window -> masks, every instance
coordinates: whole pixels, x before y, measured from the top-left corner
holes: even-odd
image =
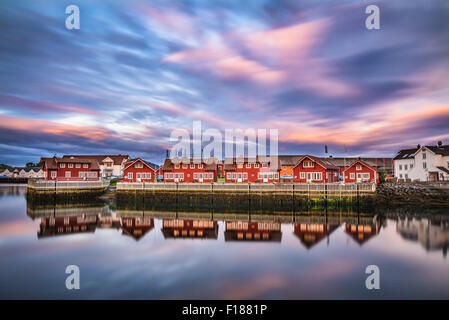
[[[77,168],[81,168],[81,164],[78,163],[74,166]]]
[[[188,167],[187,164],[183,164],[182,168],[185,169],[189,168]]]
[[[141,178],[141,174],[140,173],[136,173],[136,178],[139,179]]]
[[[70,221],[69,218],[70,217],[64,217],[64,225],[68,225]]]
[[[358,171],[362,170],[362,166],[361,165],[357,165],[356,168],[357,172]]]
[[[426,158],[426,153],[423,152],[422,155],[422,159],[425,160]]]
[[[404,170],[408,170],[408,165],[406,163],[404,166]]]
[[[194,179],[198,179],[198,174],[196,173],[194,173]]]
[[[399,170],[402,170],[402,165],[399,165]]]
[[[179,176],[179,180],[182,181],[184,180],[184,173],[180,173]]]
[[[71,172],[70,171],[66,171],[65,173],[65,177],[68,178],[72,177],[71,176]]]
[[[278,179],[279,175],[278,177],[278,173],[275,173],[274,178],[277,179]]]
[[[198,169],[203,169],[203,164],[198,164]]]
[[[402,174],[401,175],[400,173],[399,178],[402,179]]]
[[[232,175],[232,179],[236,179],[236,174],[234,172]]]
[[[287,166],[283,166],[283,170],[287,170]]]
[[[60,166],[61,168],[65,168],[66,164],[65,163],[61,163]]]
[[[243,168],[243,164],[237,164],[237,168]]]
[[[314,167],[314,163],[311,161],[308,160],[303,162],[303,167],[306,168],[310,168]]]
[[[143,164],[141,162],[137,162],[135,165],[135,168],[143,168]]]
[[[195,164],[190,164],[190,169],[194,169],[195,168]]]
[[[423,162],[423,168],[426,169],[427,167],[427,163],[425,162]]]
[[[351,180],[355,179],[355,173],[350,173],[350,179],[353,179]]]
[[[73,163],[69,163],[68,166],[68,168],[73,168]]]
[[[56,178],[56,173],[57,172],[53,171],[51,173],[51,178],[54,178],[52,179]]]
[[[175,169],[179,169],[180,167],[180,165],[179,164],[175,164]]]
[[[405,178],[408,179],[408,174],[405,174]]]
[[[300,172],[300,179],[305,179],[305,172]]]
[[[413,164],[410,164],[410,169],[414,168],[413,167]]]
[[[87,164],[83,164],[83,168],[88,168],[90,166]]]
[[[363,173],[363,178],[365,179],[369,179],[370,177],[369,173]]]
[[[312,175],[312,179],[315,180],[322,180],[322,173],[320,172],[313,172]]]
[[[247,163],[246,166],[246,168],[251,168],[251,164],[249,163]]]
[[[108,167],[112,167],[112,163],[108,162],[110,163],[106,163],[107,168]]]
[[[133,179],[133,173],[128,173],[128,179]]]
[[[169,176],[166,172],[165,177],[165,179],[169,179]]]
[[[243,179],[246,180],[247,180],[247,174],[245,171],[243,174]]]
[[[227,173],[227,179],[230,180],[231,178],[231,174],[229,173]]]
[[[268,168],[268,164],[266,163],[265,163],[261,166],[264,168]]]
[[[259,168],[259,163],[255,163],[254,166],[254,168]]]

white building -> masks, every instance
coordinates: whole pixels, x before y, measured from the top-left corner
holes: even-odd
[[[41,167],[15,167],[11,169],[5,169],[4,171],[0,172],[0,176],[2,176],[12,178],[42,178],[44,177],[44,173]]]
[[[413,149],[401,150],[394,159],[395,175],[398,179],[410,179],[413,181],[449,181],[449,145],[443,145],[440,141],[437,146],[419,146],[412,155],[411,153]]]
[[[400,150],[398,153],[394,158],[394,177],[398,178],[399,179],[410,179],[409,173],[412,168],[413,170],[414,164],[414,155],[418,150],[420,147],[419,145],[417,148]]]

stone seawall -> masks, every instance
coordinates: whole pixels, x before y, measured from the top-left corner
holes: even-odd
[[[379,185],[377,189],[376,202],[380,205],[384,205],[389,207],[406,206],[433,207],[442,207],[447,206],[449,209],[449,189],[439,187],[431,183],[423,183],[419,182],[407,183],[395,183],[388,182]]]

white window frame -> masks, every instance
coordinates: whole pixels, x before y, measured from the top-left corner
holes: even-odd
[[[128,179],[133,179],[133,174],[134,173],[130,172],[128,174]]]
[[[68,166],[68,168],[73,168],[73,163],[69,163]]]
[[[303,167],[306,168],[313,168],[314,166],[314,162],[310,160],[304,160],[303,163]]]

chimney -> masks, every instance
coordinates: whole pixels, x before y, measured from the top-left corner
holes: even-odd
[[[170,150],[166,149],[166,157],[168,160],[169,156],[169,151]]]
[[[441,142],[443,141],[438,141],[438,147],[441,148],[442,148],[443,143]]]
[[[417,146],[417,149],[420,149],[421,147],[421,145],[419,143]]]

